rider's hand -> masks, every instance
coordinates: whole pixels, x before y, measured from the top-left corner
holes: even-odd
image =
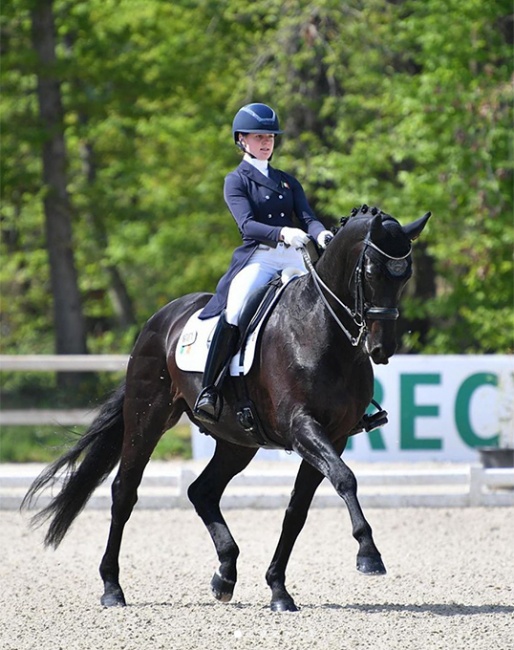
[[[317,238],[317,242],[320,247],[324,249],[325,249],[328,244],[334,236],[332,232],[327,230],[323,230],[318,236]]]
[[[300,248],[304,246],[308,243],[309,239],[308,235],[302,230],[298,228],[283,227],[280,234],[282,239],[286,245],[291,246],[295,248]]]

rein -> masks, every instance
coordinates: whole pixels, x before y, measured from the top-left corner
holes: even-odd
[[[364,244],[354,271],[355,283],[354,296],[355,310],[351,309],[341,300],[335,294],[323,281],[317,273],[311,260],[305,248],[300,249],[306,266],[313,280],[315,286],[325,306],[335,321],[348,339],[352,346],[357,347],[361,345],[364,338],[368,331],[365,319],[367,315],[376,320],[395,320],[400,316],[397,308],[366,306],[364,298],[364,290],[363,269],[366,250],[369,246],[387,259],[386,268],[391,275],[402,275],[407,267],[407,259],[410,255],[412,250],[412,244],[405,255],[397,257],[388,254],[371,241],[368,235],[364,240]],[[351,334],[338,317],[330,305],[322,289],[330,295],[344,310],[358,329],[358,333],[356,337]]]
[[[316,288],[325,306],[331,315],[348,339],[352,346],[356,347],[360,345],[364,337],[367,332],[367,328],[364,320],[359,314],[359,320],[356,319],[357,314],[353,312],[350,308],[337,297],[318,275],[306,250],[302,247],[300,250],[302,254],[305,264],[314,282]],[[353,337],[340,320],[328,302],[322,290],[322,288],[344,309],[355,325],[360,329],[357,337]]]

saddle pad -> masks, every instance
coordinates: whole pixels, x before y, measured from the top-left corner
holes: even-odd
[[[211,340],[219,317],[204,320],[200,320],[197,315],[201,312],[201,308],[191,316],[187,322],[178,341],[175,358],[179,369],[185,371],[203,373]],[[242,347],[232,359],[230,366],[230,376],[239,376],[248,374],[253,362],[260,330],[267,318],[263,317],[245,341]],[[274,307],[286,285],[297,277],[302,272],[297,272],[285,275],[283,271],[283,278],[284,284],[280,287],[268,308],[267,314]]]
[[[185,371],[203,373],[211,340],[219,317],[203,320],[199,319],[198,316],[202,310],[200,309],[189,318],[180,336],[176,350],[176,362],[179,369]],[[232,359],[230,366],[230,372],[231,376],[247,375],[251,367],[255,353],[256,344],[262,321],[247,339],[245,343],[244,354],[240,349]]]

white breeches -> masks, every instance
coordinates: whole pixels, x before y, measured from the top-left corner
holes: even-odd
[[[246,265],[234,278],[231,283],[228,295],[226,310],[226,321],[233,325],[237,325],[240,311],[247,297],[252,291],[265,284],[279,272],[289,267],[293,267],[302,273],[307,273],[301,253],[292,247],[286,247],[283,243],[279,243],[276,249],[262,245],[255,251]]]

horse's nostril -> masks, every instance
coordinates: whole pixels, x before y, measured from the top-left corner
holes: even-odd
[[[375,364],[381,364],[385,365],[389,362],[389,358],[393,355],[395,350],[396,345],[392,349],[388,349],[387,347],[380,344],[376,344],[369,347],[368,351],[372,359]]]

